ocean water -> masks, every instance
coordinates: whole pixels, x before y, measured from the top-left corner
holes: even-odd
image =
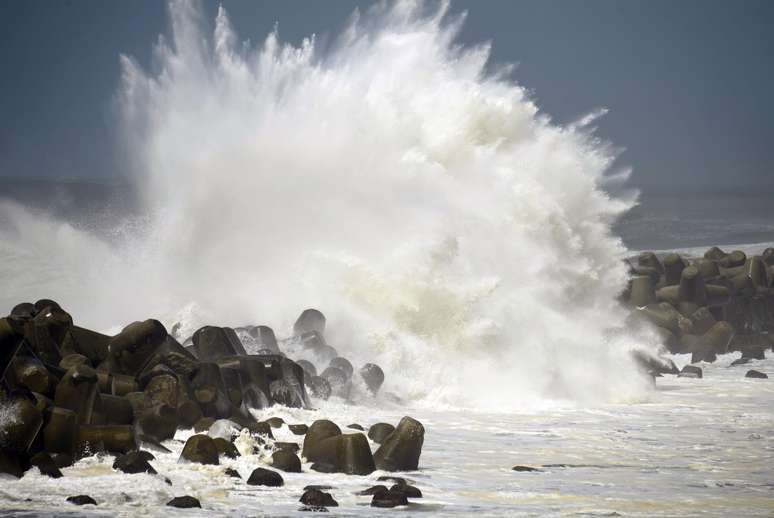
[[[704,379],[658,377],[655,389],[640,404],[612,404],[515,412],[458,411],[396,406],[378,400],[355,406],[332,401],[319,402],[315,412],[277,407],[256,415],[262,418],[280,416],[288,423],[309,423],[318,418],[332,418],[343,427],[352,423],[396,422],[407,413],[423,421],[427,433],[418,471],[397,474],[411,480],[424,494],[407,508],[385,509],[369,508],[370,498],[353,494],[377,483],[377,477],[390,474],[378,471],[368,476],[318,474],[304,464],[302,474],[284,473],[284,488],[264,488],[245,485],[254,467],[268,467],[266,455],[246,455],[234,460],[222,458],[220,466],[202,466],[176,463],[185,440],[192,432],[181,431],[165,444],[174,453],[158,454],[152,464],[160,475],[125,475],[111,470],[113,457],[89,458],[63,470],[64,478],[55,480],[40,475],[35,468],[20,480],[3,480],[0,490],[0,516],[102,515],[107,516],[304,516],[298,500],[307,484],[328,484],[340,507],[330,509],[332,516],[517,516],[587,517],[598,516],[659,517],[772,516],[774,498],[774,418],[771,413],[774,390],[771,380],[744,379],[744,373],[751,368],[774,374],[774,358],[769,351],[767,359],[729,368],[738,353],[721,356],[715,364],[702,364]],[[185,494],[200,498],[202,510],[174,510],[163,505],[172,498]],[[67,495],[90,494],[99,506],[78,508],[64,502]],[[277,440],[300,441],[285,426],[273,431]],[[222,474],[227,466],[238,470],[244,480],[236,480]],[[539,472],[512,472],[513,465],[537,466]],[[690,360],[686,355],[674,358],[679,367]],[[247,453],[250,443],[236,442]]]
[[[629,329],[616,297],[627,280],[622,259],[635,250],[772,242],[767,206],[762,197],[642,196],[638,205],[623,176],[611,170],[615,149],[593,135],[594,114],[565,127],[554,124],[512,77],[511,70],[488,63],[489,46],[461,47],[454,40],[464,19],[449,15],[446,7],[404,1],[357,15],[335,43],[319,49],[314,37],[295,48],[271,33],[260,46],[240,42],[222,9],[215,20],[204,20],[193,2],[170,3],[171,33],[157,42],[154,63],[146,68],[124,55],[118,130],[133,172],[119,183],[5,181],[0,204],[0,308],[4,313],[20,301],[53,298],[72,314],[77,324],[112,333],[133,320],[155,317],[186,335],[203,325],[268,324],[283,338],[302,309],[317,306],[329,317],[325,338],[356,365],[374,360],[387,372],[384,390],[401,399],[359,397],[354,405],[318,401],[315,412],[276,408],[257,417],[280,416],[293,423],[329,417],[341,425],[396,421],[405,414],[421,419],[427,431],[419,472],[406,473],[426,495],[406,509],[377,510],[352,493],[373,484],[380,472],[367,477],[287,473],[284,489],[254,488],[221,475],[226,465],[236,467],[244,478],[267,459],[252,454],[213,468],[176,463],[187,432],[180,432],[153,464],[163,477],[112,473],[110,457],[84,459],[53,481],[32,472],[20,480],[0,483],[0,514],[55,515],[59,514],[277,516],[296,515],[302,487],[308,484],[332,484],[337,515],[636,516],[771,516],[774,424],[771,381],[744,379],[747,367],[774,374],[773,358],[730,369],[731,355],[707,366],[704,380],[658,378],[655,387],[633,365],[629,350],[656,351],[659,339],[646,329]],[[204,511],[173,510],[160,505],[185,493],[201,498]],[[92,510],[67,506],[65,496],[87,492],[101,504]],[[512,472],[517,463],[542,468],[537,474]]]

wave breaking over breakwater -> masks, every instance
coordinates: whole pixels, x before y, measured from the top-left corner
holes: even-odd
[[[4,304],[40,297],[53,297],[90,325],[108,328],[153,316],[192,332],[199,325],[269,324],[282,336],[303,307],[319,307],[328,316],[328,341],[353,360],[377,360],[387,373],[387,389],[422,403],[513,409],[550,400],[632,400],[642,397],[648,384],[637,372],[626,350],[651,339],[623,333],[625,314],[615,299],[626,284],[625,247],[610,232],[610,224],[631,206],[631,200],[613,198],[603,190],[615,154],[592,134],[592,117],[562,127],[541,114],[524,89],[510,80],[510,68],[490,69],[488,45],[465,47],[455,42],[464,20],[440,6],[403,2],[357,15],[332,45],[322,50],[313,37],[294,48],[272,32],[259,47],[240,42],[221,7],[212,30],[195,3],[177,1],[170,3],[171,39],[160,38],[149,70],[122,56],[121,132],[143,208],[143,220],[120,228],[110,241],[4,201],[0,207],[0,235],[6,260]]]

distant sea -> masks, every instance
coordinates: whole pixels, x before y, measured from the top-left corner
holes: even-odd
[[[664,193],[644,191],[640,197],[640,203],[615,224],[613,230],[631,251],[660,250],[766,243],[774,243],[774,192],[745,191],[726,193]],[[48,213],[81,228],[107,236],[122,219],[142,217],[138,210],[137,198],[128,184],[112,181],[56,180],[27,180],[0,178],[0,197],[16,201],[30,208]]]

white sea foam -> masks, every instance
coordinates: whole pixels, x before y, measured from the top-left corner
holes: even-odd
[[[614,300],[625,284],[624,248],[609,226],[633,201],[606,195],[604,183],[621,179],[609,173],[614,152],[592,135],[594,114],[573,125],[555,125],[510,77],[510,68],[488,69],[489,45],[461,46],[455,42],[464,17],[449,15],[448,7],[402,2],[357,16],[330,48],[319,49],[313,37],[294,48],[273,32],[256,48],[237,39],[222,8],[211,30],[194,3],[175,1],[170,4],[171,38],[158,41],[149,70],[128,57],[122,57],[121,134],[145,208],[146,224],[111,245],[64,223],[47,220],[6,202],[0,208],[7,259],[23,273],[4,292],[7,302],[46,296],[58,299],[80,322],[105,329],[137,319],[158,316],[171,326],[182,318],[189,332],[202,324],[269,324],[282,337],[302,308],[318,307],[329,317],[328,341],[356,363],[376,360],[387,372],[387,389],[418,402],[513,409],[545,400],[600,401],[641,399],[648,389],[625,353],[632,346],[652,345],[654,339],[622,332],[625,313]]]

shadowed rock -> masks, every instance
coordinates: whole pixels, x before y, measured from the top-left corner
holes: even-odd
[[[191,496],[185,495],[187,496],[176,497],[169,501],[166,505],[168,506],[185,509],[194,508],[201,508],[199,500]]]
[[[247,485],[259,486],[280,487],[284,485],[284,481],[280,474],[274,471],[263,468],[256,468],[251,474],[247,481]]]
[[[87,495],[79,495],[67,497],[66,501],[79,506],[86,505],[97,505],[97,502],[91,497]]]
[[[377,468],[388,471],[418,470],[418,463],[424,439],[424,427],[420,422],[410,417],[404,417],[393,432],[384,441],[374,455],[374,460]]]
[[[180,455],[179,462],[185,461],[203,464],[215,465],[219,465],[218,452],[217,447],[212,439],[208,435],[199,434],[190,437],[187,441]]]
[[[302,503],[309,506],[320,507],[336,507],[340,504],[328,493],[317,489],[310,489],[305,491],[299,500]]]
[[[378,444],[382,444],[384,441],[395,429],[393,425],[386,423],[377,423],[369,428],[368,435],[370,439]]]
[[[309,308],[303,311],[294,324],[294,335],[301,335],[305,333],[314,331],[322,335],[324,334],[326,323],[325,317],[319,310]]]

